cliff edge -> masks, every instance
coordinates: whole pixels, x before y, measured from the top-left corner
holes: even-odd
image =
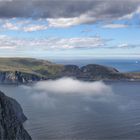
[[[55,79],[63,77],[73,77],[82,80],[92,81],[97,80],[140,80],[140,73],[123,73],[112,67],[104,66],[96,64],[89,64],[85,66],[81,67],[80,67],[76,65],[69,65],[57,64],[44,60],[29,58],[0,58],[0,83],[3,84],[18,84],[29,83],[42,80]]]
[[[24,128],[23,126],[23,122],[27,119],[23,113],[22,109],[18,103],[13,99],[3,94],[0,90],[0,140],[31,140],[31,138],[27,132]]]

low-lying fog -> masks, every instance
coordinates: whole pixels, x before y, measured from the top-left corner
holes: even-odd
[[[0,86],[0,87],[7,95],[11,96],[19,101],[23,108],[26,115],[29,119],[26,123],[25,126],[30,133],[34,139],[74,139],[72,138],[79,139],[123,139],[130,138],[135,139],[140,138],[140,134],[138,133],[140,130],[140,101],[140,93],[139,82],[115,82],[111,83],[109,82],[105,83],[101,81],[95,82],[85,82],[70,78],[65,77],[57,80],[51,80],[47,81],[39,82],[33,85],[11,86]]]
[[[57,80],[52,80],[41,82],[39,82],[30,87],[31,86],[21,86],[28,94],[31,101],[35,103],[35,105],[40,105],[43,107],[48,107],[46,108],[53,107],[53,108],[56,107],[56,108],[60,105],[61,107],[62,102],[68,101],[66,102],[68,103],[64,105],[66,106],[71,106],[73,107],[75,103],[76,103],[76,107],[75,105],[76,108],[79,101],[79,99],[86,102],[97,101],[108,102],[112,101],[114,95],[110,86],[107,85],[102,82],[85,82],[70,78],[62,78]],[[73,101],[77,100],[77,102],[75,102]],[[81,108],[80,106],[79,110]]]

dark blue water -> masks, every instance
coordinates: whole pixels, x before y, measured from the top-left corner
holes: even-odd
[[[104,84],[112,89],[112,93],[106,96],[105,92],[99,96],[85,96],[82,94],[67,94],[65,95],[57,93],[55,94],[49,93],[45,91],[36,91],[34,86],[18,86],[0,86],[0,89],[10,96],[14,98],[23,106],[24,112],[28,118],[28,120],[25,124],[26,128],[34,140],[40,140],[100,140],[136,140],[140,139],[140,82],[109,82]]]
[[[80,66],[80,67],[88,64],[100,64],[102,65],[114,67],[118,69],[119,71],[124,72],[135,72],[140,71],[140,59],[131,59],[133,60],[127,59],[129,60],[125,59],[103,59],[105,60],[99,59],[86,59],[82,60],[80,59],[78,60],[51,60],[54,62],[62,64],[74,64]]]
[[[79,83],[75,83],[71,86],[69,82],[68,83],[64,81],[64,82],[59,85],[54,82],[54,85],[57,86],[57,92],[53,93],[55,87],[52,87],[51,91],[47,90],[37,90],[35,85],[29,86],[0,86],[0,89],[10,96],[14,98],[23,106],[24,112],[28,118],[28,120],[25,124],[26,128],[34,140],[99,140],[136,140],[140,139],[140,82],[124,82],[120,81],[116,82],[109,82],[103,83],[102,82],[103,86],[97,85],[83,84],[79,86]],[[140,71],[140,60],[53,60],[54,62],[64,64],[75,64],[81,66],[88,64],[99,64],[114,67],[123,72]],[[79,94],[74,93],[64,94],[60,93],[60,91],[63,92],[63,88],[67,88],[73,91],[73,89],[79,87]],[[95,97],[94,92],[99,94]],[[101,91],[102,86],[106,88]],[[88,94],[90,91],[92,95]],[[106,94],[109,92],[112,94]]]

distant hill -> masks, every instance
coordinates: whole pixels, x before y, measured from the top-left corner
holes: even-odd
[[[60,78],[65,76],[69,77],[73,77],[78,79],[91,81],[94,80],[125,80],[136,79],[140,79],[140,73],[122,73],[117,70],[117,69],[110,67],[95,64],[91,64],[81,67],[81,68],[75,65],[66,65],[56,64],[46,60],[37,59],[29,58],[0,58],[0,82],[3,83],[27,83],[29,82],[43,80]]]
[[[55,64],[51,62],[44,60],[40,60],[32,58],[0,58],[0,71],[18,71],[28,73],[36,74],[40,74],[40,71],[48,70],[48,72],[53,73],[57,72],[62,66],[60,65]],[[53,66],[53,70],[52,68]]]

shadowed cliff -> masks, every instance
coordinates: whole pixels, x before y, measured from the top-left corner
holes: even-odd
[[[23,113],[22,109],[18,103],[13,99],[6,96],[0,90],[0,140],[31,140],[31,138],[27,132],[24,128],[23,126],[23,122],[27,119]]]

